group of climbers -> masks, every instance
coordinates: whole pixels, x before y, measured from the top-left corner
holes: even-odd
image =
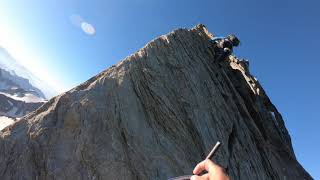
[[[240,43],[240,41],[235,35],[231,34],[226,37],[215,37],[211,39],[214,51],[214,59],[220,62],[224,61],[228,56],[232,54],[233,50],[233,47],[237,47]]]

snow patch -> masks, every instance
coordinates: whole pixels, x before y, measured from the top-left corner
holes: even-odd
[[[9,118],[4,116],[0,116],[0,131],[6,127],[12,124],[14,121],[12,118]]]
[[[26,102],[27,103],[45,102],[46,100],[42,98],[41,98],[29,93],[26,93],[25,96],[21,97],[20,98],[17,94],[13,95],[6,93],[0,92],[0,94],[2,94],[15,100],[22,101]]]

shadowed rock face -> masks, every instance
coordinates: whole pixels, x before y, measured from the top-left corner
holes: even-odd
[[[2,131],[0,135],[0,176],[4,179],[161,179],[191,173],[194,166],[203,159],[217,141],[223,144],[212,159],[225,168],[232,179],[291,179],[312,179],[297,161],[292,148],[290,137],[284,125],[283,119],[258,82],[248,71],[247,63],[239,60],[232,55],[228,61],[219,63],[215,60],[210,40],[212,36],[202,24],[192,29],[179,29],[152,41],[139,51],[72,90],[52,99],[36,111]]]

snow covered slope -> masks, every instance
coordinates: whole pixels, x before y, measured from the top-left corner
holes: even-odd
[[[0,131],[14,122],[14,119],[6,117],[7,116],[0,116]]]

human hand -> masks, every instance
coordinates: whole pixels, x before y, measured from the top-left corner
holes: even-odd
[[[194,168],[193,173],[196,174],[192,176],[191,179],[192,180],[229,180],[229,177],[224,173],[224,169],[221,167],[212,162],[211,160],[207,159],[197,164],[198,165]],[[200,173],[205,170],[209,173],[207,173],[201,176],[198,176]]]

